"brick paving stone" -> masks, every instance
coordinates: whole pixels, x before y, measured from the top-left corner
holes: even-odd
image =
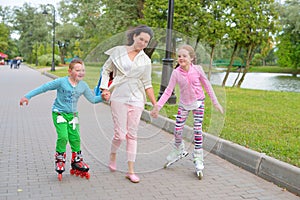
[[[214,200],[218,199],[231,200],[257,199],[288,200],[299,200],[299,197],[232,164],[211,153],[206,153],[204,179],[200,181],[195,177],[191,156],[181,160],[167,169],[163,169],[165,159],[171,148],[172,135],[148,123],[141,122],[138,134],[138,152],[136,164],[136,171],[142,180],[139,184],[133,184],[124,177],[127,169],[125,143],[121,147],[117,157],[117,165],[118,171],[111,173],[107,167],[109,157],[110,143],[113,131],[110,108],[107,104],[92,105],[82,97],[78,105],[81,129],[82,151],[85,160],[90,166],[91,179],[87,180],[69,174],[70,160],[70,148],[68,147],[67,154],[66,171],[63,175],[63,180],[59,183],[54,167],[54,159],[56,135],[51,116],[51,108],[55,95],[54,91],[48,92],[32,99],[27,107],[19,107],[19,100],[26,92],[50,80],[48,77],[22,64],[19,70],[10,68],[6,65],[0,67],[0,90],[2,94],[0,108],[1,112],[0,119],[0,172],[1,176],[0,187],[0,200],[37,199],[35,200],[52,199],[103,199],[107,200],[112,199],[153,199],[166,200],[181,199]],[[190,152],[193,145],[186,144]]]

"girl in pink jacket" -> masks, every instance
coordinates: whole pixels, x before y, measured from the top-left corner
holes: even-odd
[[[167,167],[182,158],[188,155],[188,153],[185,149],[182,134],[184,125],[190,111],[193,111],[194,123],[194,148],[193,155],[197,176],[202,180],[204,167],[203,160],[203,148],[202,144],[203,140],[202,131],[202,125],[204,114],[204,104],[205,96],[202,85],[211,99],[215,108],[223,114],[223,108],[219,103],[211,85],[204,72],[201,66],[194,65],[195,55],[194,49],[189,45],[183,45],[178,50],[178,67],[173,70],[169,83],[163,94],[151,112],[151,116],[157,118],[159,111],[171,96],[176,84],[178,84],[180,89],[180,97],[174,132],[175,141],[173,150],[167,157],[167,164],[164,166]]]

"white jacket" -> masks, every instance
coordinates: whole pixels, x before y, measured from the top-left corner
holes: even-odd
[[[123,67],[122,62],[124,62],[123,57],[128,54],[127,51],[126,46],[117,46],[105,52],[109,57],[103,66],[102,77],[100,88],[110,90],[112,93],[110,101],[116,101],[138,106],[143,108],[146,101],[146,97],[145,90],[152,87],[151,78],[151,73],[152,69],[151,64],[151,59],[146,55],[144,51],[140,51],[136,56],[133,61],[133,65],[130,71],[126,73]],[[108,87],[109,77],[109,72],[113,72],[114,79],[110,87]],[[129,91],[123,91],[117,89],[123,84],[127,84],[126,88],[129,88]],[[113,94],[115,92],[118,94]]]

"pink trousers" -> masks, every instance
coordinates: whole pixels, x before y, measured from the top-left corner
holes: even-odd
[[[126,140],[127,144],[126,148],[127,154],[127,160],[130,161],[135,162],[137,149],[137,133],[141,115],[142,114],[143,108],[138,107],[118,102],[112,100],[111,105],[112,117],[114,124],[114,135],[112,141],[111,149],[111,153],[116,153],[121,144],[123,140]]]

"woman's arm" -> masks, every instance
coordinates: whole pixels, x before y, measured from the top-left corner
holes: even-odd
[[[156,105],[157,102],[156,101],[153,88],[151,87],[149,88],[148,88],[145,90],[147,95],[153,106]]]

